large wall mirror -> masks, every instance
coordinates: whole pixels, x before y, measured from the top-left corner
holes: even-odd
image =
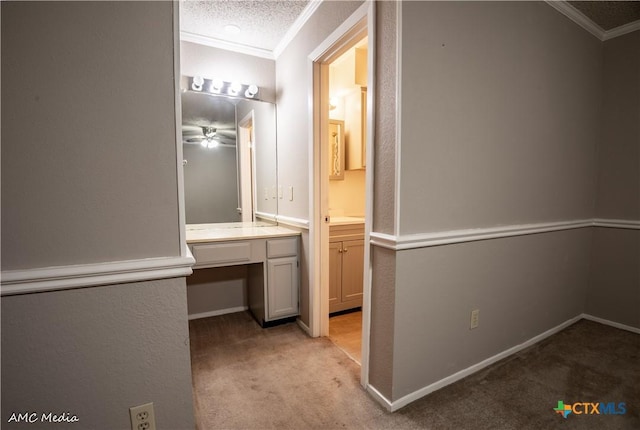
[[[187,90],[182,92],[182,125],[186,224],[245,222],[274,219],[277,213],[276,128],[276,109],[274,104],[262,101],[230,97],[202,92]]]

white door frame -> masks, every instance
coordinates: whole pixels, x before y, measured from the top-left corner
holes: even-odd
[[[256,205],[255,170],[254,146],[255,142],[254,113],[253,108],[247,115],[238,122],[237,148],[238,176],[239,210],[241,210],[241,218],[242,222],[250,222],[254,221],[254,214]]]
[[[310,130],[309,166],[311,190],[310,195],[310,209],[311,219],[309,231],[310,243],[310,332],[313,337],[329,335],[329,308],[328,249],[329,235],[328,212],[328,177],[327,173],[328,153],[327,145],[322,145],[328,125],[328,63],[344,53],[351,44],[362,37],[364,31],[368,39],[368,51],[366,153],[366,194],[364,270],[363,301],[361,383],[366,389],[368,385],[371,285],[370,234],[372,225],[373,203],[373,165],[375,73],[375,2],[367,0],[308,56],[309,96],[309,124],[313,124]]]

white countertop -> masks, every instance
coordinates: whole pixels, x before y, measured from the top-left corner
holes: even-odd
[[[299,231],[263,222],[237,222],[233,223],[193,224],[186,224],[186,237],[187,243],[194,243],[224,241],[239,240],[287,236],[300,235]]]
[[[365,220],[364,221],[364,217],[342,216],[331,216],[330,219],[330,225],[338,225],[359,224],[363,224]]]

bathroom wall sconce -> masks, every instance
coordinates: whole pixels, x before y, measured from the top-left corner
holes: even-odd
[[[259,92],[259,87],[254,84],[242,84],[238,82],[228,82],[218,79],[206,79],[200,76],[196,76],[192,77],[188,77],[189,83],[189,88],[194,91],[213,94],[222,94],[234,97],[238,97],[250,99],[256,99]]]

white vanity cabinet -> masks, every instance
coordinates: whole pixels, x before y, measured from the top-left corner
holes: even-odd
[[[268,304],[266,321],[299,315],[299,269],[298,246],[298,237],[293,238],[267,240],[267,300]]]
[[[222,230],[219,226],[208,231],[202,229],[187,231],[187,242],[196,262],[193,269],[247,265],[248,269],[247,288],[249,309],[257,320],[263,327],[282,319],[296,317],[299,313],[299,232],[281,227],[272,226],[247,229],[235,227],[235,230]]]

